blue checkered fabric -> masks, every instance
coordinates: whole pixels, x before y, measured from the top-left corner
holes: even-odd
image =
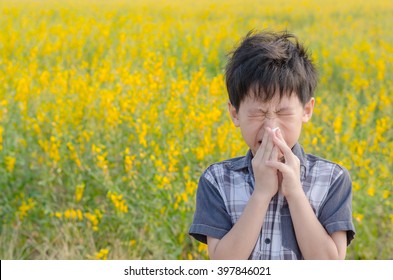
[[[196,209],[193,222],[188,233],[201,242],[207,243],[206,235],[220,239],[230,230],[240,217],[254,189],[254,178],[251,162],[253,154],[249,150],[246,156],[231,159],[211,165],[205,171],[200,178],[198,186],[196,201]],[[348,171],[340,165],[310,154],[306,154],[298,142],[292,149],[293,153],[299,158],[301,166],[300,176],[303,189],[317,218],[329,234],[338,231],[347,231],[347,244],[354,238],[355,230],[352,220],[352,184]],[[287,201],[281,194],[277,193],[270,202],[259,237],[249,259],[303,259],[302,254],[298,246]]]

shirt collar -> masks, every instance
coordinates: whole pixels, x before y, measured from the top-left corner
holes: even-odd
[[[248,150],[246,156],[238,158],[233,161],[232,161],[230,166],[232,170],[237,171],[241,170],[242,169],[248,168],[249,173],[253,174],[253,170],[252,168],[251,161],[253,157],[251,150]],[[306,176],[307,172],[307,160],[306,155],[302,147],[299,143],[297,143],[292,147],[292,152],[299,158],[300,162],[300,167],[301,177],[303,180]]]
[[[303,148],[302,147],[299,143],[296,143],[292,149],[292,152],[299,158],[300,164],[300,171],[301,179],[305,179],[307,174],[308,166],[307,158]]]
[[[251,161],[253,157],[251,151],[252,150],[248,150],[246,156],[235,159],[231,162],[230,168],[235,171],[240,171],[238,170],[244,169],[248,167],[251,167],[251,172],[252,170]]]

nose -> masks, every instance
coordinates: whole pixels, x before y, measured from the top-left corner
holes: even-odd
[[[277,123],[276,118],[274,115],[275,114],[266,114],[264,122],[264,126],[267,127],[273,128],[277,127]]]

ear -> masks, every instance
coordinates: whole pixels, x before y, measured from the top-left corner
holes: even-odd
[[[303,110],[303,114],[302,121],[305,123],[309,121],[311,119],[313,112],[315,101],[316,100],[312,97],[305,105]]]
[[[232,121],[236,127],[239,127],[240,126],[239,117],[238,119],[238,114],[235,107],[229,102],[228,103],[228,110],[231,117]]]

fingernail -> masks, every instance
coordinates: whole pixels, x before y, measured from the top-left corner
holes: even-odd
[[[275,132],[280,130],[279,127],[276,127],[272,129],[272,132],[276,134],[277,133]]]

